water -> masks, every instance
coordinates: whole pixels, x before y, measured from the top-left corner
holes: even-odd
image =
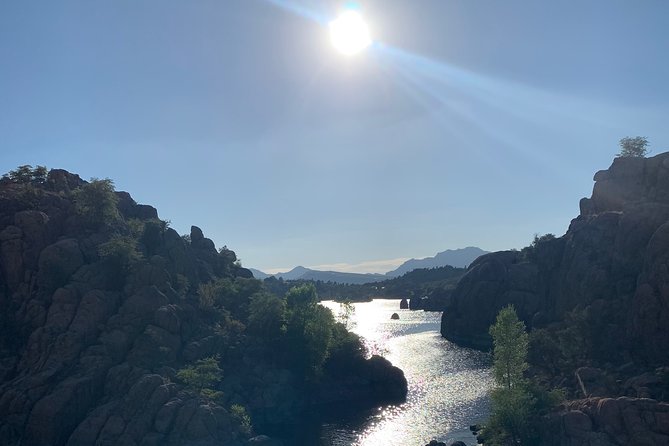
[[[319,446],[423,446],[433,439],[449,443],[459,440],[469,445],[476,445],[476,440],[469,430],[469,425],[482,422],[489,412],[489,402],[487,392],[492,383],[490,369],[491,359],[489,354],[459,347],[442,338],[439,333],[441,313],[403,310],[399,310],[399,300],[375,300],[370,302],[355,304],[355,312],[348,327],[363,337],[371,353],[381,354],[403,370],[410,386],[406,402],[400,405],[381,408],[363,413],[353,414],[350,418],[332,420],[322,423],[319,434]],[[327,300],[323,305],[332,309],[336,316],[339,311],[339,304]],[[391,315],[396,312],[400,315],[400,320],[391,320]]]

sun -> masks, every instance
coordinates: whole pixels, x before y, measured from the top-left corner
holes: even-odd
[[[329,24],[331,41],[334,47],[340,52],[346,55],[353,55],[359,53],[369,46],[372,42],[368,26],[358,12],[353,10],[346,10]]]

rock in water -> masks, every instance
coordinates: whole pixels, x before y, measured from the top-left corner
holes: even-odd
[[[400,309],[409,309],[409,305],[407,300],[406,298],[402,298],[400,302]]]
[[[391,319],[394,320],[398,320],[400,319],[399,314],[395,313],[394,312],[391,316]]]

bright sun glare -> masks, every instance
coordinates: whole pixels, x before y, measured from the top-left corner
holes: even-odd
[[[340,52],[346,55],[353,55],[359,53],[370,45],[372,41],[370,35],[369,28],[359,13],[353,10],[347,10],[339,15],[335,20],[331,21],[329,25],[331,41],[334,47]]]

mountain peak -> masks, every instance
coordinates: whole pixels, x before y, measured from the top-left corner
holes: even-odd
[[[465,248],[453,249],[449,249],[438,253],[433,257],[428,257],[421,259],[411,259],[407,261],[394,270],[386,273],[386,276],[393,277],[400,276],[415,269],[422,268],[432,268],[446,266],[461,267],[465,267],[472,263],[478,257],[489,252],[477,247],[470,246]]]

